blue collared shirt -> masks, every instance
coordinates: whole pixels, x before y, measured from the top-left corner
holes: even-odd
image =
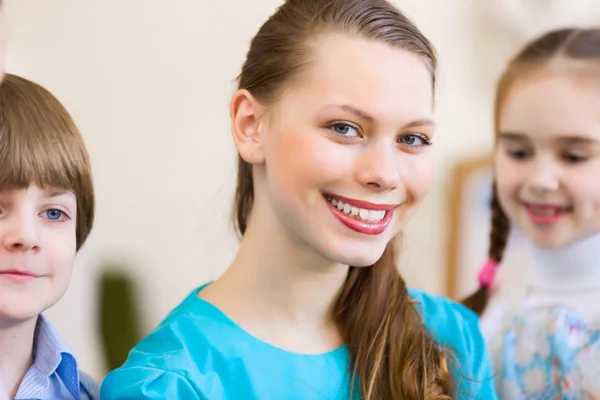
[[[94,400],[99,399],[99,384],[90,377],[80,371],[75,358],[70,350],[47,320],[40,314],[36,328],[33,348],[34,362],[27,372],[18,389],[15,400],[35,399],[40,400],[56,400],[60,399],[79,400]]]

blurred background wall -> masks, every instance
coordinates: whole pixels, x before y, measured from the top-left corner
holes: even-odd
[[[80,252],[71,286],[66,296],[46,314],[78,356],[82,368],[100,380],[107,371],[98,329],[98,278],[104,270],[125,271],[136,283],[136,296],[143,333],[149,332],[190,290],[217,276],[229,265],[238,245],[229,221],[235,173],[235,151],[229,135],[228,102],[251,38],[282,0],[169,0],[8,0],[5,5],[10,34],[6,70],[30,78],[51,90],[68,108],[85,138],[93,164],[98,206],[95,226],[89,241]],[[600,3],[595,0],[452,0],[395,0],[396,4],[411,17],[439,49],[440,71],[436,107],[438,130],[435,142],[437,179],[430,195],[407,232],[401,268],[410,285],[436,293],[447,294],[449,207],[453,171],[462,161],[484,157],[491,151],[493,91],[496,79],[510,56],[528,39],[549,28],[563,25],[600,23]],[[483,261],[485,242],[481,242],[473,253]]]

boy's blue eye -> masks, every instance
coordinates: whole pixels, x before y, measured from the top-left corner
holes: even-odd
[[[44,210],[45,217],[53,221],[60,221],[61,219],[65,214],[63,211],[56,209],[50,209],[45,211]]]

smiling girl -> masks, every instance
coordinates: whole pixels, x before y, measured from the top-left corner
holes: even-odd
[[[107,376],[100,392],[103,399],[145,398],[228,399],[407,399],[496,398],[485,348],[474,314],[457,304],[413,290],[408,290],[396,267],[399,236],[429,190],[432,180],[433,102],[436,62],[433,46],[406,17],[385,0],[288,0],[269,18],[252,41],[230,108],[232,136],[240,156],[234,214],[243,240],[231,267],[217,280],[194,290],[155,330],[132,350],[125,364]]]
[[[481,289],[464,303],[479,313],[484,312],[482,326],[489,335],[500,397],[504,399],[522,399],[526,398],[597,399],[600,395],[600,223],[600,29],[564,29],[547,33],[526,46],[513,60],[500,80],[496,101],[495,191],[489,259],[480,276]],[[531,277],[524,274],[529,268],[525,265],[516,279],[525,280],[526,291],[521,292],[513,289],[508,297],[494,297],[487,308],[495,270],[501,261],[510,227],[515,226],[531,243]]]

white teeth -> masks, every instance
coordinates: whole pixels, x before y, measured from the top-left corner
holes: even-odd
[[[379,215],[378,211],[372,210],[370,210],[368,215],[367,220],[370,222],[374,222],[379,219],[378,216]]]
[[[369,212],[369,210],[364,209],[360,209],[359,215],[361,219],[366,220],[368,220]]]
[[[386,210],[370,210],[352,206],[349,204],[327,197],[327,200],[335,207],[340,211],[355,218],[355,219],[364,221],[372,223],[382,221],[386,214]]]

